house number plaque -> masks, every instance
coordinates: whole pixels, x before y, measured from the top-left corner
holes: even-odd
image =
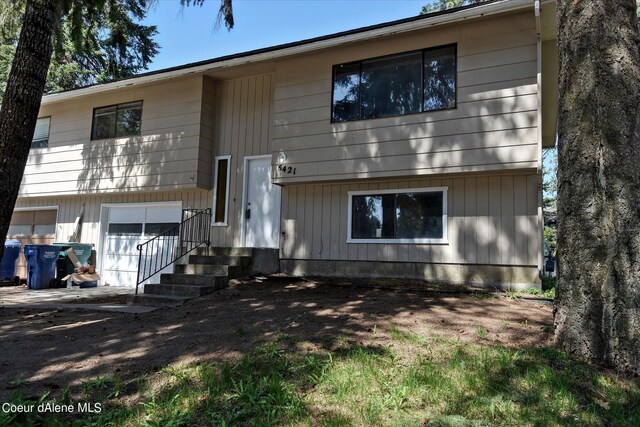
[[[290,174],[295,175],[296,173],[296,168],[294,167],[283,165],[278,165],[277,169],[280,174]]]

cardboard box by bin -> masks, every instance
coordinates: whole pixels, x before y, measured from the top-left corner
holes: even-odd
[[[74,273],[66,276],[61,280],[71,280],[73,286],[79,286],[80,288],[84,288],[97,287],[100,278],[99,274],[95,273],[95,266],[89,266],[89,270],[86,272],[77,271]],[[77,270],[81,270],[83,266],[79,260],[74,252],[73,248],[69,248],[66,252],[68,257],[73,263]]]

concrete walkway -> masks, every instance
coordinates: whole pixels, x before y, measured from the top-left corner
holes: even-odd
[[[0,287],[0,307],[23,308],[52,308],[64,310],[82,310],[133,313],[144,313],[152,311],[157,308],[113,302],[107,302],[111,298],[128,299],[134,295],[136,289],[130,288],[101,286],[94,288],[82,288],[76,287],[53,289],[34,290],[21,286],[15,287]],[[97,303],[91,303],[95,299]],[[100,300],[107,300],[106,302]]]

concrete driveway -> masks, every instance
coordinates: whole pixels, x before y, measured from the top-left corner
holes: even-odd
[[[132,305],[127,303],[128,297],[134,296],[135,288],[101,286],[94,288],[82,288],[76,287],[36,290],[28,289],[24,286],[0,287],[0,307],[25,308],[49,308],[110,311],[136,313],[149,312],[156,308]]]

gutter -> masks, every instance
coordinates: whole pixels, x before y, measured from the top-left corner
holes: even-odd
[[[543,164],[542,155],[542,62],[542,45],[540,0],[535,0],[534,6],[537,38],[537,104],[537,150],[538,160],[537,165],[538,187],[538,235],[540,240],[539,245],[540,249],[538,252],[538,270],[542,276],[544,264],[544,232],[543,193],[543,177],[542,168]]]
[[[443,11],[426,18],[416,17],[400,20],[390,24],[381,24],[310,39],[269,48],[261,49],[167,69],[109,83],[90,86],[83,88],[46,95],[42,97],[42,104],[49,104],[88,95],[185,76],[189,75],[282,58],[367,40],[463,21],[475,18],[524,9],[529,9],[532,5],[531,0],[503,0],[482,4],[469,6],[459,10]]]
[[[537,45],[536,49],[537,53],[537,100],[538,104],[537,109],[537,118],[538,122],[537,131],[538,155],[538,173],[542,173],[542,141],[543,137],[542,132],[542,45],[540,0],[535,0],[534,6],[536,27]]]

